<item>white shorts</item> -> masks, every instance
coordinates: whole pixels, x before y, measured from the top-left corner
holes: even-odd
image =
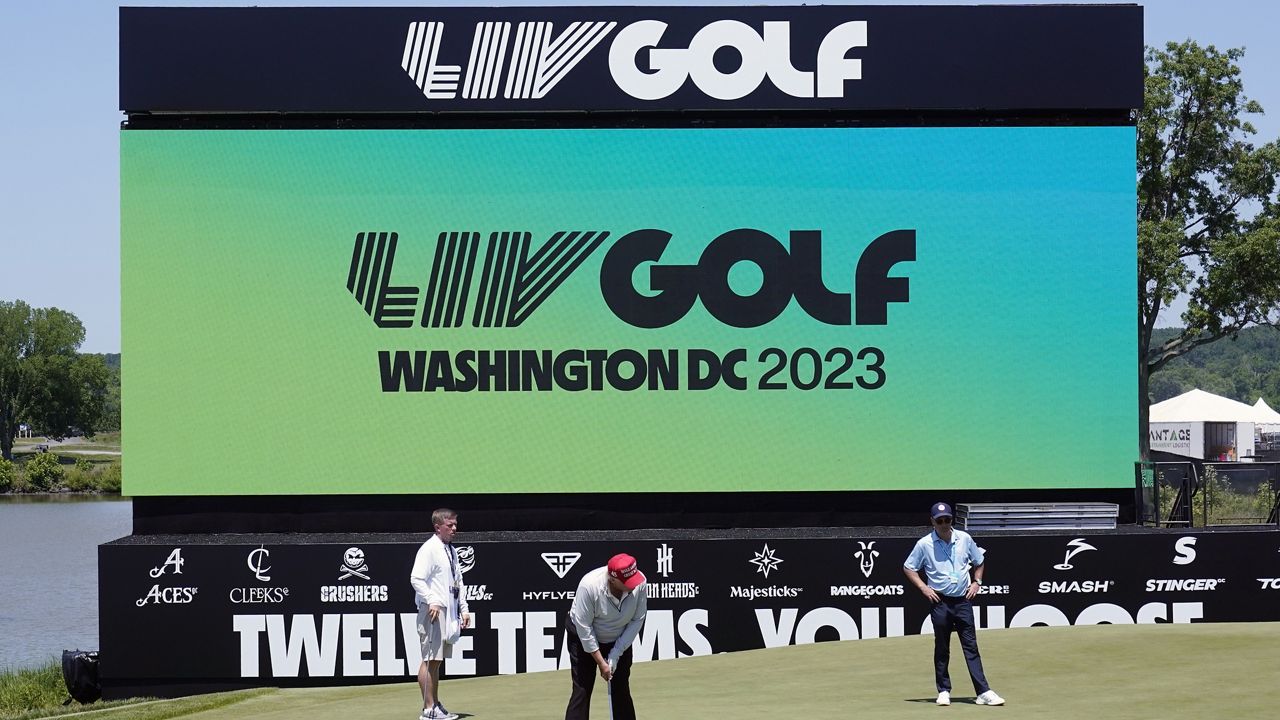
[[[429,606],[423,606],[418,610],[416,627],[420,641],[422,660],[427,661],[442,661],[450,653],[452,645],[444,642],[444,633],[442,627],[444,610],[435,622],[431,622],[429,618]]]

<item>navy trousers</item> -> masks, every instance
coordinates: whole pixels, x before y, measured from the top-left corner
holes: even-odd
[[[936,687],[939,692],[952,690],[949,674],[950,642],[953,629],[958,635],[970,676],[976,693],[980,695],[990,689],[984,674],[976,638],[976,632],[971,601],[963,597],[952,597],[940,595],[941,601],[933,605],[931,613],[935,639],[934,659]]]

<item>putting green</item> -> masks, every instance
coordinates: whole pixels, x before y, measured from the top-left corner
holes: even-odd
[[[931,665],[932,637],[923,636],[826,643],[639,664],[633,670],[632,685],[640,718],[721,719],[763,714],[816,719],[855,717],[860,719],[994,715],[1005,717],[1166,719],[1218,717],[1269,717],[1280,707],[1280,687],[1273,681],[1280,623],[1108,626],[980,631],[979,640],[989,681],[1009,703],[1000,709],[972,705],[973,693],[956,640],[952,652],[953,706],[935,707]],[[187,717],[213,720],[250,717],[280,720],[414,719],[421,706],[416,683],[381,686],[284,690]],[[450,680],[442,684],[442,698],[451,711],[480,720],[543,720],[562,716],[569,691],[568,671],[524,675]],[[593,699],[593,718],[608,719],[602,684]]]

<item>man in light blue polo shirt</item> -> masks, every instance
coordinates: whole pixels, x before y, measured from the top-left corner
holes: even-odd
[[[990,688],[985,677],[976,639],[976,632],[971,601],[980,591],[985,570],[984,553],[968,533],[953,528],[953,513],[950,505],[941,502],[931,505],[932,532],[918,541],[904,563],[904,571],[908,579],[932,604],[931,615],[935,639],[934,658],[938,705],[949,705],[951,689],[949,666],[950,637],[953,630],[957,631],[977,697],[975,703],[981,705],[1003,705],[1005,701]]]

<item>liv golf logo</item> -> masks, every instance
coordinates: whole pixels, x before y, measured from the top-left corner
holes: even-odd
[[[789,248],[765,231],[743,228],[724,232],[709,243],[695,265],[658,265],[674,235],[658,229],[635,230],[617,239],[602,260],[599,283],[603,299],[616,318],[638,328],[662,328],[680,321],[700,299],[708,313],[724,324],[741,328],[759,327],[776,319],[794,298],[808,316],[827,325],[887,325],[888,303],[909,303],[909,278],[888,276],[895,264],[915,260],[915,231],[897,230],[877,236],[862,252],[854,272],[856,303],[850,293],[832,290],[822,285],[822,232],[815,230],[791,230]],[[447,231],[438,235],[427,288],[393,284],[392,274],[399,242],[398,232],[361,232],[355,238],[345,286],[378,327],[516,327],[522,325],[611,234],[603,230],[561,230],[532,252],[532,232],[492,232],[485,243],[478,231]],[[738,295],[729,284],[729,273],[737,263],[753,262],[763,273],[762,287],[752,295]],[[637,288],[632,281],[636,270],[652,262],[649,292]]]
[[[868,47],[868,22],[847,21],[828,30],[815,55],[803,61],[815,71],[797,71],[792,62],[791,22],[783,20],[762,22],[762,31],[738,20],[717,20],[698,29],[685,48],[666,42],[668,23],[645,19],[623,26],[614,36],[608,54],[608,74],[619,89],[634,99],[653,101],[671,96],[689,81],[706,96],[719,100],[738,100],[758,90],[766,80],[785,95],[797,98],[844,98],[847,81],[862,80],[862,59],[845,57],[851,50]],[[557,29],[552,22],[520,22],[482,21],[474,24],[465,67],[441,56],[447,28],[443,21],[409,22],[403,44],[401,68],[428,100],[480,100],[505,99],[538,100],[545,97],[598,45],[619,27],[616,21],[576,21]],[[740,60],[737,68],[726,72],[717,67],[713,59],[722,49],[731,49]]]
[[[909,277],[889,276],[896,263],[915,260],[915,230],[897,230],[881,234],[862,250],[853,273],[853,293],[829,288],[823,282],[823,238],[820,230],[792,230],[787,246],[765,231],[743,228],[726,231],[707,244],[695,264],[661,263],[673,235],[658,229],[634,230],[617,239],[602,257],[597,287],[613,319],[638,328],[656,329],[673,325],[692,312],[705,312],[726,326],[754,329],[774,321],[795,301],[799,311],[824,325],[888,325],[889,304],[910,301]],[[886,383],[885,354],[879,347],[767,348],[752,359],[747,348],[599,348],[590,334],[567,349],[466,347],[455,351],[438,341],[430,350],[387,349],[376,352],[382,392],[460,392],[648,390],[706,390],[721,385],[733,390],[821,389],[825,390],[877,390]],[[492,232],[483,248],[480,232],[440,232],[425,292],[420,287],[396,284],[392,275],[400,239],[397,232],[358,233],[347,272],[346,288],[379,328],[511,328],[521,326],[612,234],[603,230],[560,230],[534,251],[531,232]],[[730,270],[743,261],[757,266],[763,278],[759,289],[745,296],[730,286]],[[637,279],[643,269],[649,271],[648,288]],[[587,332],[592,326],[575,318],[574,325]],[[561,307],[558,311],[578,314],[581,309]]]

